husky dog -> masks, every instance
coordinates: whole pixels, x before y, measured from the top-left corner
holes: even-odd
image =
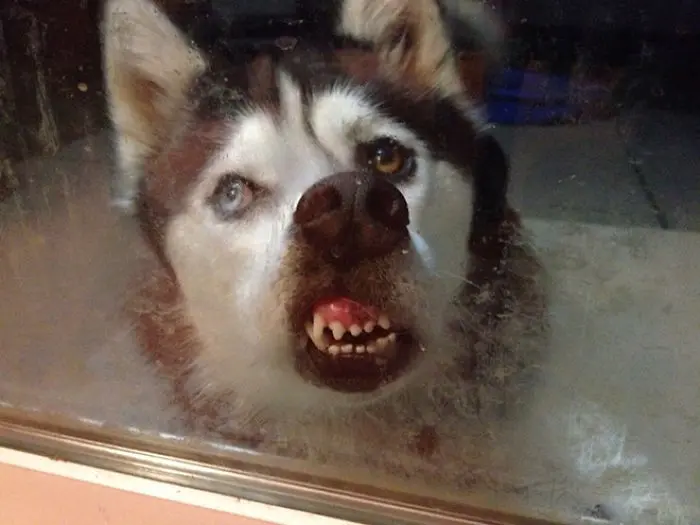
[[[537,264],[520,242],[519,220],[506,201],[508,164],[497,142],[490,136],[465,92],[448,28],[448,17],[473,17],[474,3],[430,0],[340,0],[332,3],[335,35],[344,37],[347,47],[302,42],[292,50],[259,54],[239,61],[199,50],[150,0],[107,0],[103,25],[104,64],[110,114],[115,130],[119,200],[136,214],[161,266],[145,283],[132,310],[143,345],[175,386],[176,393],[196,422],[263,421],[315,415],[340,418],[405,402],[416,408],[421,397],[442,405],[468,398],[477,406],[485,384],[501,385],[529,359],[518,339],[539,324],[535,315],[518,314],[524,304],[538,304]],[[481,29],[487,42],[496,33]]]

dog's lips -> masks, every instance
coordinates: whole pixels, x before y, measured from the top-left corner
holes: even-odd
[[[334,297],[318,301],[312,309],[310,319],[305,325],[304,347],[311,360],[316,377],[327,386],[337,390],[349,392],[371,391],[396,378],[418,353],[418,345],[409,331],[403,327],[393,325],[389,316],[376,307],[364,304],[346,297]]]

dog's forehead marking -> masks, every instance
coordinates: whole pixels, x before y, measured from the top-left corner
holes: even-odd
[[[327,154],[307,132],[302,124],[303,116],[298,113],[290,116],[294,118],[281,120],[275,115],[261,109],[252,111],[230,123],[226,139],[204,170],[202,177],[202,183],[195,198],[201,199],[207,192],[212,190],[218,178],[225,173],[235,173],[255,183],[275,192],[292,192],[308,185],[331,172],[332,163]]]
[[[277,189],[283,184],[286,191],[295,191],[341,168],[350,169],[354,161],[354,143],[371,135],[370,128],[375,125],[380,114],[364,97],[360,89],[338,84],[320,87],[306,99],[299,81],[283,71],[279,71],[279,107],[275,112],[264,106],[254,107],[235,116],[232,121],[225,142],[205,170],[204,179],[210,179],[227,172],[235,172],[260,184]],[[402,135],[402,130],[394,130],[393,135]],[[205,182],[206,187],[213,182]],[[409,135],[403,130],[403,136]]]

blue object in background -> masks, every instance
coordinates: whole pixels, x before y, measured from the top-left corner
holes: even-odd
[[[518,69],[505,69],[500,75],[491,81],[487,89],[486,103],[489,120],[494,123],[509,124],[546,124],[575,119],[578,112],[576,106],[571,102],[569,77]]]

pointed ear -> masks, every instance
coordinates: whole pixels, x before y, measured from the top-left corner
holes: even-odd
[[[188,91],[193,82],[206,68],[205,58],[150,0],[106,0],[102,27],[103,63],[110,116],[115,129],[119,174],[116,188],[118,203],[130,208],[137,189],[143,164],[172,134],[177,123],[185,116]]]
[[[449,28],[467,28],[486,49],[489,55],[496,53],[497,40],[495,26],[487,27],[488,17],[484,15],[485,9],[480,0],[341,0],[337,31],[342,35],[361,41],[370,43],[379,57],[379,66],[383,72],[420,89],[437,90],[445,96],[460,96],[464,94],[465,88],[460,76]]]

